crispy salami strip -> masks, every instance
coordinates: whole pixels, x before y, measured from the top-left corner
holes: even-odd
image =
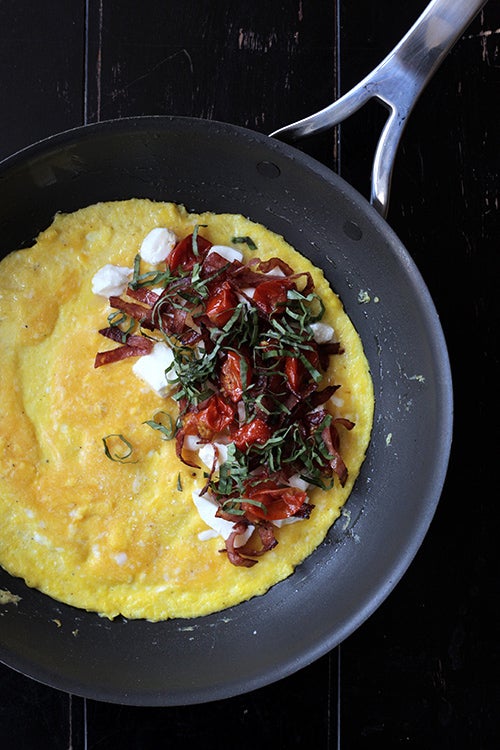
[[[127,335],[125,343],[121,346],[114,349],[98,353],[95,358],[94,367],[97,368],[101,366],[119,361],[129,357],[142,356],[151,353],[154,343],[153,341],[143,336],[133,335]],[[112,329],[102,329],[110,332],[102,335],[104,335],[115,340],[121,340],[116,338],[117,334],[111,333]]]

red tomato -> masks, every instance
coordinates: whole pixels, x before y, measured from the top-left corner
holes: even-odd
[[[295,287],[294,282],[286,277],[274,279],[260,283],[255,289],[253,300],[258,307],[268,314],[278,311],[285,305],[287,297],[287,291]]]
[[[242,507],[245,511],[259,518],[267,520],[277,520],[287,518],[294,515],[306,501],[307,497],[306,492],[294,487],[280,486],[269,480],[247,490],[246,497],[261,504],[263,507],[249,503],[242,502]]]
[[[220,432],[232,422],[234,417],[234,408],[228,404],[216,394],[208,400],[206,407],[197,412],[190,412],[187,417],[184,423],[184,429],[186,434],[197,434],[201,437],[210,439],[216,434]]]
[[[238,298],[228,282],[223,282],[221,286],[208,300],[206,308],[206,314],[213,323],[219,327],[224,326],[232,316],[238,303]]]
[[[230,350],[221,368],[220,378],[222,390],[234,403],[241,399],[243,392],[251,381],[251,367],[248,358]],[[242,376],[242,361],[245,361],[244,374]],[[243,384],[243,377],[245,382]]]
[[[265,422],[259,418],[255,418],[250,422],[240,427],[233,435],[233,440],[237,448],[242,451],[246,450],[252,445],[256,443],[263,444],[271,437],[271,430]]]
[[[193,234],[190,234],[178,242],[169,255],[167,259],[167,265],[171,270],[175,270],[179,268],[183,271],[191,271],[198,260],[193,251]],[[196,240],[198,252],[203,256],[213,243],[198,234]]]
[[[285,364],[285,375],[292,391],[297,392],[305,374],[306,369],[302,362],[296,357],[286,357]]]
[[[292,391],[296,393],[298,392],[303,382],[310,373],[302,361],[297,357],[292,357],[290,356],[285,358],[285,374]],[[319,356],[316,350],[306,351],[305,356],[314,368],[319,369]]]

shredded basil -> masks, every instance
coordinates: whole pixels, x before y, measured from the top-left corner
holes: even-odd
[[[192,235],[192,247],[193,253],[196,258],[199,257],[199,253],[198,242],[197,242],[199,230],[201,227],[205,227],[208,225],[200,225],[196,224],[194,228]]]
[[[142,273],[140,272],[141,262],[140,254],[136,254],[134,261],[134,265],[132,278],[129,285],[132,290],[136,290],[143,287],[166,287],[171,281],[177,277],[173,275],[171,270],[167,267],[165,271],[157,270],[153,270]]]
[[[218,360],[219,347],[217,346],[209,353],[202,349],[185,346],[173,346],[174,361],[167,372],[174,372],[176,377],[171,380],[178,386],[173,398],[178,401],[184,398],[188,400],[191,404],[196,405],[208,397],[213,391],[209,384],[211,378],[215,372]]]
[[[244,497],[240,498],[231,498],[222,502],[222,510],[233,515],[244,515],[246,511],[241,507],[241,503],[243,503],[257,507],[265,513],[267,513],[267,507],[261,502],[249,498]]]
[[[125,343],[129,334],[133,331],[137,324],[135,320],[121,311],[113,311],[108,317],[108,322],[109,326],[120,330],[121,336],[121,343]]]
[[[152,420],[145,421],[144,423],[153,429],[159,431],[163,435],[166,440],[170,440],[174,438],[176,433],[176,426],[171,415],[165,412],[161,411],[155,414]],[[157,419],[160,418],[160,421]]]
[[[257,250],[257,246],[251,237],[247,236],[237,236],[232,238],[232,243],[237,244],[246,244],[250,250],[254,251]]]
[[[121,463],[135,463],[136,461],[129,460],[133,452],[133,445],[121,434],[111,434],[102,438],[105,454],[110,460]],[[113,443],[114,439],[119,440],[119,444],[123,444],[126,448],[125,452],[121,453],[117,452],[117,450],[113,450],[110,445],[110,442]]]

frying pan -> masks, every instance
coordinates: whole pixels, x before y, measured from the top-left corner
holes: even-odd
[[[5,664],[38,681],[70,693],[121,704],[159,706],[201,703],[232,696],[269,684],[303,668],[339,644],[366,620],[389,594],[415,556],[435,512],[446,474],[452,435],[452,383],[443,332],[430,295],[414,263],[381,214],[386,212],[393,158],[405,119],[423,86],[448,49],[484,3],[477,0],[434,0],[403,40],[374,73],[332,107],[275,134],[281,137],[305,135],[341,120],[373,94],[389,106],[390,114],[375,157],[371,204],[329,169],[281,140],[224,123],[177,117],[146,117],[103,122],[55,135],[12,156],[0,164],[0,225],[4,253],[31,244],[39,231],[49,226],[56,211],[68,212],[98,201],[142,197],[184,203],[189,210],[242,213],[280,234],[324,271],[361,336],[371,368],[376,396],[375,423],[367,458],[348,503],[348,515],[342,516],[316,551],[289,578],[273,587],[267,594],[210,616],[157,623],[108,619],[58,603],[0,570],[0,588],[20,598],[17,604],[0,604],[0,658]],[[400,95],[411,83],[411,96]]]

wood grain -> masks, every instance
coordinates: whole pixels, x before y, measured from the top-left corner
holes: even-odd
[[[168,747],[239,748],[274,747],[354,750],[379,747],[490,750],[499,746],[498,554],[497,549],[497,439],[491,441],[498,378],[497,311],[499,215],[500,5],[490,0],[426,88],[408,123],[397,158],[388,221],[413,256],[433,296],[445,330],[454,377],[456,411],[454,444],[444,492],[430,531],[403,580],[375,614],[337,649],[289,678],[249,694],[202,706],[156,709],[115,706],[65,695],[0,666],[0,726],[3,748],[95,750]],[[305,0],[215,0],[123,1],[99,0],[54,0],[50,3],[0,2],[0,158],[60,130],[107,119],[149,114],[171,114],[222,120],[266,133],[324,107],[371,70],[396,43],[426,5],[425,1],[356,0],[316,3]],[[336,130],[307,140],[299,147],[331,167],[367,196],[373,150],[386,114],[380,107],[371,105]]]

